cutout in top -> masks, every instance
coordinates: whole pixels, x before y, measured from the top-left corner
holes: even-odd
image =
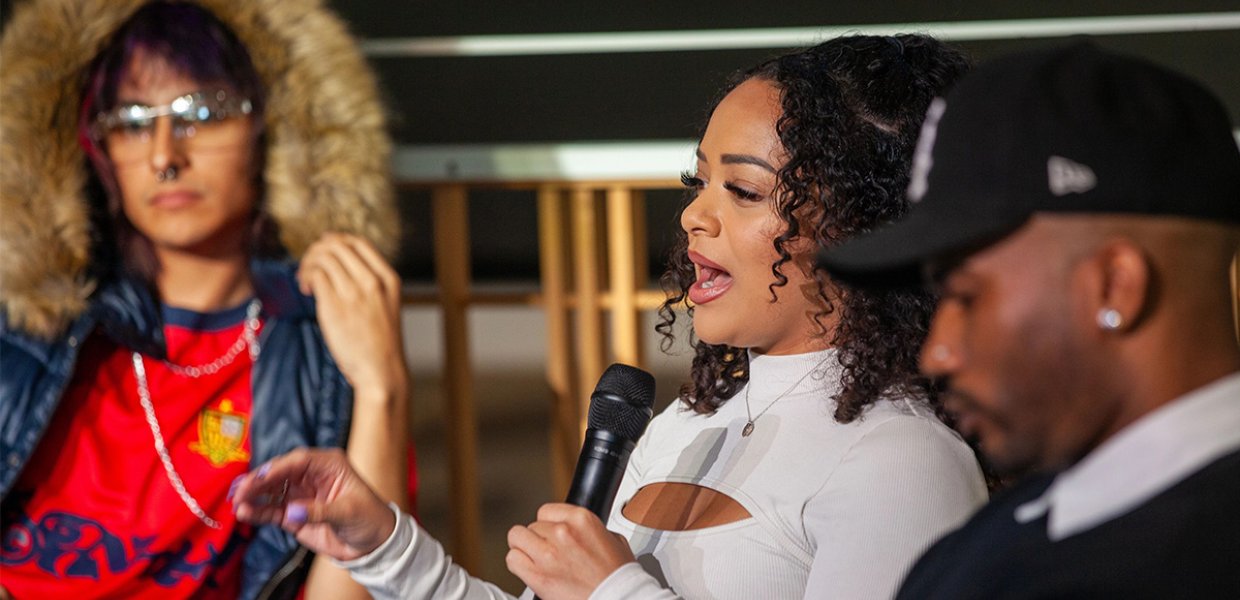
[[[702,486],[676,482],[659,482],[642,487],[622,509],[622,513],[629,521],[653,529],[668,531],[684,531],[702,529],[740,521],[750,518],[751,514],[738,502],[723,492]]]

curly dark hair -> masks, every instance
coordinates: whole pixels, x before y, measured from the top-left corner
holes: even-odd
[[[969,69],[970,61],[963,51],[923,35],[839,37],[805,50],[777,57],[733,77],[718,99],[745,81],[756,78],[770,82],[780,90],[782,111],[775,128],[789,159],[777,174],[776,210],[787,229],[772,242],[780,258],[772,266],[771,293],[788,282],[781,269],[793,259],[786,244],[798,236],[810,236],[823,246],[830,246],[903,216],[909,207],[905,194],[914,146],[928,105]],[[920,288],[837,289],[824,272],[816,269],[818,311],[810,324],[836,349],[843,370],[841,391],[836,397],[835,420],[845,423],[855,420],[868,405],[889,394],[914,395],[928,399],[941,414],[934,384],[918,373],[918,350],[926,335],[934,305],[932,294]],[[681,400],[699,413],[710,414],[739,391],[748,379],[748,353],[743,349],[704,343],[689,333],[694,353],[690,381],[681,387]],[[660,282],[669,296],[658,311],[665,350],[673,342],[676,313],[696,279],[694,266],[687,257],[688,234],[681,232]],[[838,325],[830,332],[824,318],[838,311]]]

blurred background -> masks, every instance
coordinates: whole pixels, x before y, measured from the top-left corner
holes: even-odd
[[[1017,49],[1056,43],[1074,34],[1094,34],[1104,46],[1148,57],[1202,81],[1222,97],[1235,122],[1240,116],[1240,4],[1235,0],[1123,0],[1008,2],[965,0],[870,2],[790,1],[534,2],[329,0],[363,44],[388,104],[405,235],[397,266],[409,289],[404,338],[414,379],[412,424],[420,468],[419,518],[450,550],[462,543],[475,544],[473,570],[514,593],[522,586],[503,568],[508,526],[530,521],[540,503],[559,499],[563,485],[552,464],[565,458],[555,454],[553,391],[548,368],[549,322],[544,298],[546,255],[540,252],[539,182],[642,180],[637,227],[630,231],[636,250],[635,288],[653,290],[675,230],[682,193],[675,189],[677,173],[691,166],[692,145],[723,82],[733,73],[789,49],[845,32],[921,31],[953,40],[979,60]],[[468,304],[446,325],[441,266],[435,263],[436,190],[452,182],[468,182],[465,244]],[[640,310],[638,357],[659,379],[659,408],[671,401],[689,369],[683,335],[663,354],[650,310]],[[474,431],[476,500],[464,501],[454,491],[451,432]],[[453,392],[470,403],[468,409],[450,408],[445,366],[452,351],[465,358],[471,389]],[[460,511],[481,514],[471,542],[460,539]],[[454,330],[464,336],[463,346],[444,350]],[[6,20],[14,0],[0,0],[0,21]],[[604,245],[601,216],[597,244]]]
[[[777,47],[728,48],[748,43],[743,34],[756,29],[857,30],[909,23],[898,29],[934,32],[981,21],[1004,22],[956,42],[979,60],[1016,49],[1061,42],[1063,36],[1027,37],[1037,28],[1102,32],[1107,27],[1136,26],[1110,17],[1167,17],[1240,10],[1236,0],[1041,0],[1033,2],[963,0],[871,2],[789,1],[769,3],[737,0],[636,2],[504,2],[469,0],[446,2],[383,2],[370,0],[328,2],[349,22],[355,34],[370,41],[369,52],[392,110],[392,135],[402,145],[541,143],[694,139],[720,86],[729,75],[788,49]],[[1146,32],[1104,35],[1098,41],[1109,47],[1147,57],[1196,77],[1222,96],[1235,121],[1240,114],[1240,32],[1232,12],[1230,19],[1208,18],[1196,24],[1151,18]],[[481,280],[523,281],[537,279],[537,249],[533,206],[490,194],[477,196],[471,224],[480,228],[473,245],[475,276]],[[633,32],[663,32],[681,37],[723,30],[711,50],[600,52],[588,50]],[[409,277],[428,282],[432,277],[430,241],[419,226],[428,223],[430,212],[426,202],[407,202],[410,233],[401,270]],[[515,44],[530,34],[598,34],[572,39],[584,49],[559,53],[505,54],[513,48],[452,49],[446,46],[478,40]],[[654,225],[673,220],[677,194],[668,201],[651,201],[650,242],[661,251],[669,238],[667,228]],[[657,274],[662,254],[651,251],[652,272]],[[809,45],[823,35],[790,36]],[[1221,29],[1188,31],[1211,21]],[[414,42],[402,54],[392,41]],[[669,166],[670,173],[685,168],[687,163]],[[485,220],[504,226],[487,228]]]

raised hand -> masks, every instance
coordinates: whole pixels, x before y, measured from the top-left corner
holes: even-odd
[[[589,597],[599,584],[618,568],[635,559],[626,540],[621,536],[606,529],[598,517],[584,508],[564,503],[548,503],[539,508],[537,521],[526,527],[514,526],[508,533],[509,551],[505,559],[509,570],[520,578],[543,600],[585,599]]]
[[[299,542],[317,553],[340,560],[349,560],[369,553],[385,541],[395,528],[395,514],[384,502],[355,472],[340,449],[311,449],[301,448],[267,462],[239,479],[233,493],[234,511],[239,520],[257,524],[275,524],[294,534]]]
[[[311,245],[301,261],[298,276],[302,292],[316,297],[317,319],[329,350],[346,378],[356,391],[358,402],[365,402],[372,398],[403,398],[407,385],[400,326],[401,293],[400,278],[370,243],[354,234],[328,233]]]

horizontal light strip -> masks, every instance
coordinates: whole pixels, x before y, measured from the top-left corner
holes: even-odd
[[[848,34],[892,35],[897,33],[924,32],[945,40],[964,41],[973,40],[1054,37],[1082,34],[1109,35],[1240,29],[1240,12],[1207,13],[940,22],[929,22],[813,27],[544,34],[527,34],[402,38],[380,38],[362,41],[363,52],[372,57],[414,57],[497,56],[722,50],[752,48],[790,48],[806,46],[830,38]]]
[[[682,171],[694,165],[695,140],[664,140],[633,142],[581,142],[557,144],[442,145],[430,146],[401,146],[393,155],[393,170],[397,181],[404,183],[459,181],[475,183],[582,181],[675,181]]]
[[[425,184],[460,181],[468,184],[563,182],[675,182],[683,171],[694,167],[696,142],[692,140],[662,140],[623,142],[581,142],[553,144],[437,145],[405,145],[397,148],[392,159],[393,176],[401,184]],[[1240,146],[1240,128],[1232,132]]]

